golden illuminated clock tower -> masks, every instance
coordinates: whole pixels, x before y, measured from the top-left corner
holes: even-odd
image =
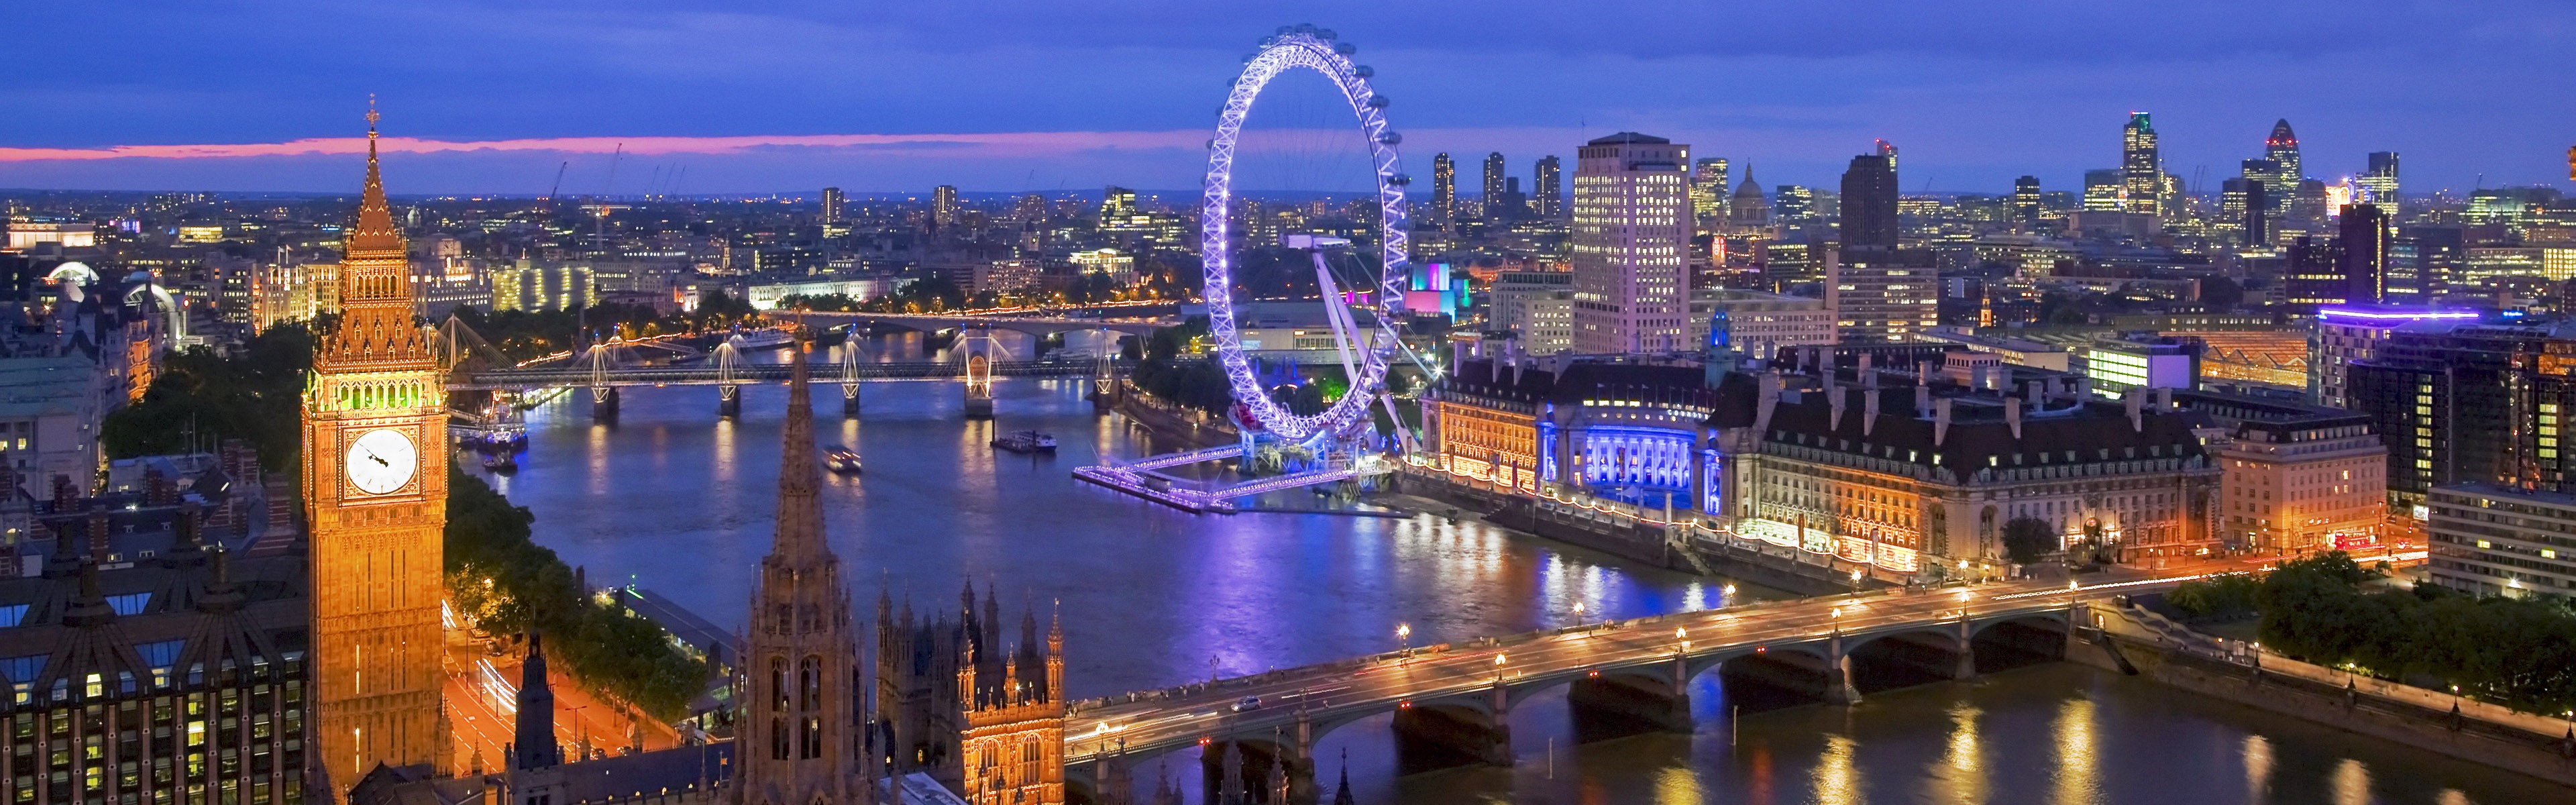
[[[443,386],[421,328],[415,326],[406,243],[392,218],[379,177],[374,110],[369,109],[369,150],[363,198],[354,227],[345,232],[337,325],[319,335],[303,406],[303,489],[311,532],[313,628],[311,653],[316,691],[318,752],[333,789],[344,790],[376,765],[446,764],[446,736],[441,703],[442,540],[448,477]]]

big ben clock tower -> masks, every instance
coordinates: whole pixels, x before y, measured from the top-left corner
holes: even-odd
[[[442,539],[449,467],[445,438],[444,388],[421,329],[415,325],[406,242],[395,225],[380,180],[376,150],[376,111],[369,109],[369,150],[363,198],[354,226],[344,234],[344,256],[337,280],[341,303],[337,325],[317,338],[313,370],[303,398],[303,491],[312,535],[312,657],[318,710],[314,735],[331,787],[345,790],[376,765],[446,764],[441,696]]]

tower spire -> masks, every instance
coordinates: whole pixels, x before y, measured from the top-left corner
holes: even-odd
[[[365,179],[358,219],[347,240],[346,248],[354,256],[364,252],[370,257],[381,256],[387,249],[399,253],[405,248],[399,231],[395,229],[380,174],[378,123],[381,117],[371,93],[367,118],[368,153]]]
[[[777,515],[773,554],[782,558],[808,558],[826,550],[822,518],[818,497],[819,477],[815,456],[807,361],[801,343],[791,354],[788,409],[785,421]]]

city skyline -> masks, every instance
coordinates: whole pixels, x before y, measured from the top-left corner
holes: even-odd
[[[1884,24],[1838,25],[1833,39],[1800,34],[1852,10],[1633,9],[1581,16],[1524,8],[1512,27],[1442,12],[1359,7],[1164,15],[1142,5],[1078,11],[1036,8],[1014,23],[930,9],[697,14],[657,8],[506,13],[469,7],[394,11],[282,7],[241,13],[159,12],[54,26],[42,8],[14,12],[27,26],[67,31],[63,48],[92,58],[33,61],[27,81],[5,92],[46,113],[0,124],[0,188],[321,191],[346,185],[333,156],[355,152],[339,121],[372,91],[417,139],[386,142],[395,153],[432,143],[409,193],[543,193],[558,162],[572,162],[565,186],[582,194],[643,192],[661,169],[687,171],[681,192],[754,194],[835,185],[861,192],[904,192],[944,183],[981,193],[1098,187],[1190,188],[1208,117],[1200,77],[1227,72],[1249,40],[1284,23],[1311,20],[1339,30],[1381,72],[1409,151],[1502,152],[1514,168],[1616,130],[1660,131],[1782,183],[1829,186],[1854,144],[1881,137],[1907,148],[1909,191],[2004,192],[2023,173],[2051,188],[2078,188],[2082,171],[2118,165],[2116,127],[2129,111],[2155,112],[2166,166],[2211,194],[2278,117],[2299,125],[2317,178],[2362,174],[2370,151],[2407,152],[2410,187],[2432,189],[2551,181],[2558,176],[2570,115],[2504,90],[2543,81],[2549,32],[2576,21],[2566,10],[2506,2],[2494,14],[2303,14],[2303,35],[2258,36],[2217,7],[1969,13],[1858,4]],[[176,34],[244,42],[219,62],[144,58]],[[383,62],[322,71],[362,39],[306,35],[341,30],[413,30],[404,42],[363,41]],[[1673,30],[1723,30],[1723,37],[1639,41],[1615,33],[1642,14],[1683,21]],[[1657,69],[1668,81],[1603,83],[1630,68]],[[1522,59],[1475,59],[1493,46],[1526,51]],[[2066,30],[2106,31],[2075,45]],[[610,183],[609,153],[628,154]]]

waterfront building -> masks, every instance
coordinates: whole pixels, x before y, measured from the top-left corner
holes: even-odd
[[[2386,489],[2388,454],[2369,415],[2286,400],[2198,391],[2177,391],[2172,394],[2179,407],[2208,415],[2227,435],[2215,441],[2222,470],[2220,514],[2224,540],[2234,547],[2281,556],[2299,556],[2330,550],[2355,550],[2380,544],[2387,513]]]
[[[1034,287],[1039,283],[1040,267],[1038,260],[1025,258],[991,260],[979,263],[974,266],[971,290],[977,292],[1015,293]]]
[[[2562,491],[2541,491],[2490,483],[2468,483],[2434,488],[2426,498],[2430,579],[2436,584],[2474,594],[2559,599],[2576,598],[2576,496]]]
[[[1687,193],[1688,147],[1659,137],[1624,132],[1592,140],[1580,150],[1575,186],[1573,231],[1574,337],[1576,351],[1593,354],[1667,352],[1688,348],[1686,249],[1693,231]]]
[[[302,401],[303,499],[311,532],[312,632],[318,748],[324,780],[347,787],[376,765],[444,767],[445,719],[441,703],[443,568],[441,562],[449,464],[443,384],[422,330],[414,325],[407,249],[386,201],[376,151],[375,113],[370,109],[368,161],[362,199],[338,274],[340,322],[316,345],[313,372]]]
[[[542,263],[522,255],[512,266],[498,267],[492,271],[489,309],[493,311],[523,310],[532,312],[563,311],[596,306],[599,290],[590,266]]]
[[[2133,111],[2123,128],[2121,180],[2121,209],[2131,213],[2159,217],[2163,216],[2162,193],[2163,178],[2157,137],[2149,113]]]
[[[1548,221],[1556,221],[1564,215],[1563,182],[1559,158],[1553,154],[1539,159],[1534,166],[1532,200],[1537,216]]]
[[[1702,510],[1716,501],[1723,464],[1709,427],[1719,399],[1698,365],[1654,365],[1616,360],[1577,361],[1546,374],[1548,398],[1537,412],[1538,469],[1541,482],[1555,488],[1652,508],[1668,507],[1676,511]]]
[[[1875,371],[1866,359],[1854,368],[1837,359],[1804,361],[1802,376],[1761,379],[1742,444],[1753,450],[1731,456],[1727,503],[1736,534],[1906,573],[2000,558],[2002,527],[2016,518],[2040,519],[2068,549],[2094,541],[2124,562],[2147,564],[2208,554],[2222,547],[2214,529],[2220,472],[2196,432],[2208,421],[2137,390],[2110,402],[2089,393],[2082,378],[2012,367],[1983,384],[1955,382],[1926,363]]]
[[[1488,325],[1489,330],[1517,333],[1522,352],[1532,355],[1552,355],[1573,349],[1573,274],[1561,271],[1502,271],[1489,286]]]
[[[1067,260],[1084,274],[1103,276],[1122,287],[1133,284],[1137,278],[1134,255],[1113,248],[1100,249],[1074,252],[1068,255]]]
[[[1528,365],[1516,354],[1461,360],[1429,402],[1431,426],[1428,430],[1428,449],[1454,473],[1478,481],[1534,494],[1539,491],[1538,423],[1542,407],[1548,403],[1555,382],[1552,370]]]
[[[2434,487],[2462,483],[2498,483],[2539,490],[2576,491],[2576,452],[2561,453],[2560,440],[2576,410],[2576,374],[2563,356],[2576,352],[2576,323],[2490,324],[2461,319],[2435,319],[2399,327],[2387,333],[2369,358],[2346,365],[2348,407],[2372,416],[2390,451],[2388,488],[2393,506],[2411,507]]]
[[[2395,330],[2401,326],[2427,322],[2463,322],[2478,319],[2477,312],[2421,306],[2371,305],[2342,305],[2320,309],[2309,342],[2309,390],[2315,402],[2328,407],[2355,408],[2347,398],[2346,377],[2348,366],[2370,360]]]

